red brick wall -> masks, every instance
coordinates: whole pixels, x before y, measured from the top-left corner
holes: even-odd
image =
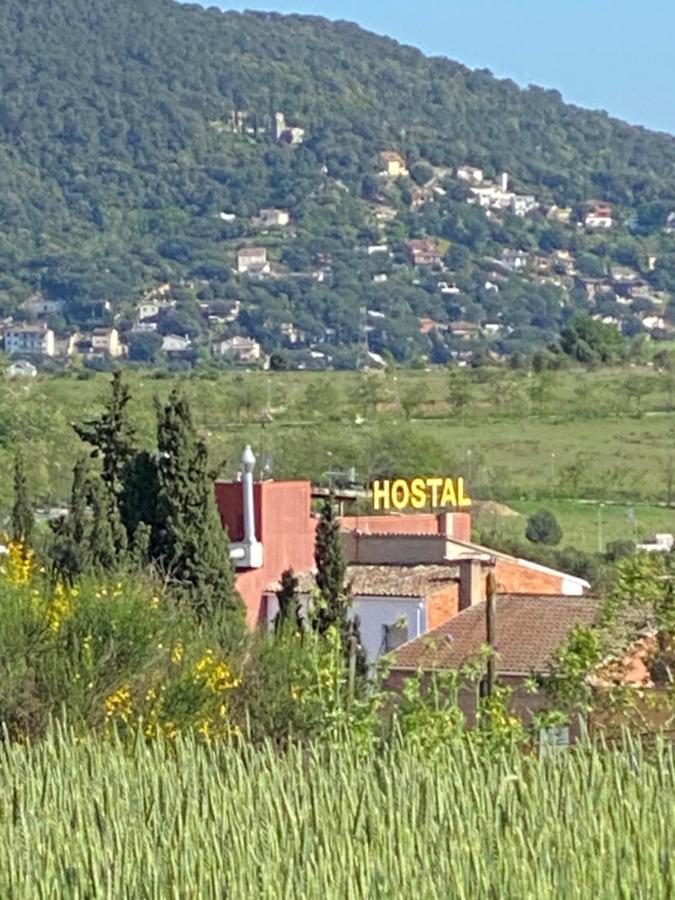
[[[341,522],[343,530],[351,530],[366,534],[443,534],[462,541],[471,541],[472,519],[470,513],[416,513],[407,515],[386,514],[342,517]]]
[[[455,583],[430,595],[427,599],[426,609],[427,615],[427,631],[431,630],[441,625],[458,614],[459,608],[459,585]]]
[[[495,573],[499,593],[523,593],[559,595],[563,593],[563,578],[559,575],[551,574],[528,568],[515,560],[511,561],[497,558]]]
[[[407,515],[386,515],[344,516],[341,520],[341,526],[343,530],[352,530],[367,534],[439,534],[439,528],[438,517],[434,514],[421,514]]]

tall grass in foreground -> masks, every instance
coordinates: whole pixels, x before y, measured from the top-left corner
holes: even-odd
[[[0,897],[5,898],[121,897],[194,898],[468,898],[594,898],[670,898],[675,896],[675,861],[670,814],[675,805],[675,761],[669,749],[602,751],[583,749],[537,758],[506,751],[485,759],[468,744],[428,755],[397,745],[378,755],[357,754],[348,743],[341,749],[292,749],[282,755],[243,744],[204,744],[190,738],[130,745],[98,740],[77,741],[66,734],[55,732],[37,746],[0,745]]]

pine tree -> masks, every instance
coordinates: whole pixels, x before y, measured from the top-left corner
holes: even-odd
[[[347,620],[348,600],[345,589],[346,564],[343,556],[339,521],[336,517],[332,499],[328,499],[324,505],[316,532],[315,545],[316,582],[320,595],[320,602],[315,614],[314,628],[323,635],[334,625],[338,625],[342,631]]]
[[[159,489],[156,532],[152,544],[152,557],[178,593],[186,597],[200,615],[218,616],[223,613],[232,614],[231,620],[243,623],[243,605],[234,588],[234,572],[230,557],[228,540],[217,513],[212,474],[208,467],[206,446],[196,433],[187,402],[178,390],[174,389],[165,408],[158,408]]]
[[[124,381],[121,372],[117,371],[112,375],[111,394],[100,417],[73,427],[80,438],[93,447],[92,458],[101,458],[102,478],[117,503],[124,487],[124,470],[136,452],[134,445],[134,430],[129,419],[127,407],[131,397],[128,387]]]
[[[23,454],[19,451],[15,456],[14,479],[14,503],[12,511],[12,538],[25,547],[31,546],[34,526],[34,515],[29,496]]]
[[[298,591],[298,580],[291,569],[282,572],[280,589],[276,593],[279,605],[279,611],[275,619],[275,631],[289,627],[293,627],[296,631],[301,632],[303,628],[303,622],[301,612],[300,599]]]

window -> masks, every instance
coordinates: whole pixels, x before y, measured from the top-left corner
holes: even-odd
[[[407,621],[400,621],[393,624],[383,626],[383,633],[384,653],[390,652],[408,641],[408,625]]]

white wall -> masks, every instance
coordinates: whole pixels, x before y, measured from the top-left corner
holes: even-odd
[[[372,663],[384,652],[384,625],[392,626],[400,620],[405,620],[408,628],[408,641],[413,639],[426,632],[426,611],[424,602],[416,598],[376,597],[370,596],[356,596],[353,600],[353,613],[359,617],[362,642],[368,656],[368,661]]]
[[[416,598],[395,597],[355,596],[353,599],[352,614],[359,617],[362,642],[370,663],[374,663],[384,650],[384,626],[394,625],[400,620],[406,620],[409,641],[427,632],[425,602]],[[267,594],[267,617],[268,627],[272,628],[275,617],[278,613],[278,602],[275,594]],[[303,615],[306,615],[308,598],[305,594],[301,600]]]

